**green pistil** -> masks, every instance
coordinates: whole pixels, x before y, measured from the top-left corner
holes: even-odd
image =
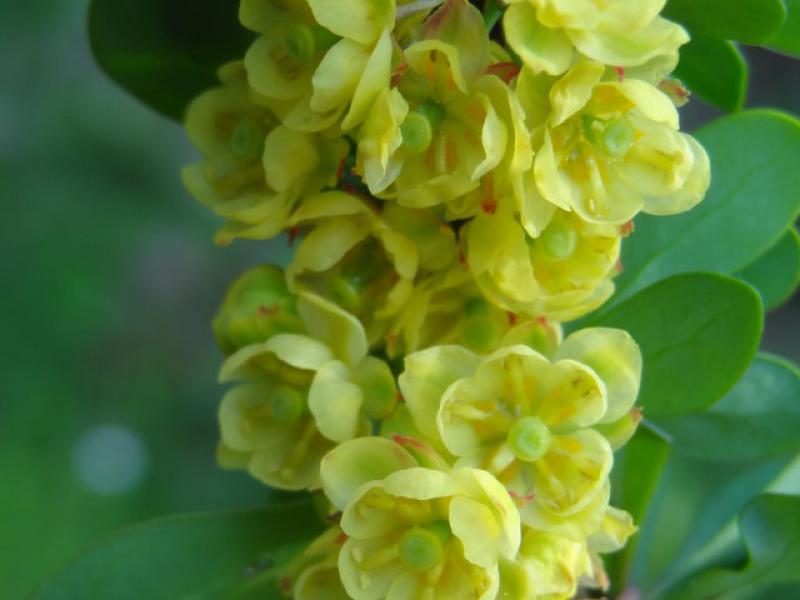
[[[414,527],[405,532],[400,540],[399,547],[400,557],[407,566],[417,571],[425,571],[437,565],[442,560],[444,553],[444,545],[452,534],[447,521],[437,521],[425,527]]]
[[[445,115],[445,109],[440,104],[433,102],[426,102],[407,115],[401,126],[401,132],[405,148],[412,153],[424,152],[430,146],[434,135]]]
[[[235,157],[243,161],[248,161],[258,158],[262,153],[265,136],[262,128],[255,120],[249,117],[244,117],[239,122],[231,134],[228,141],[230,149]]]
[[[578,235],[575,229],[569,225],[559,221],[555,221],[547,227],[536,241],[537,245],[547,254],[552,257],[559,260],[567,259],[573,256],[576,250],[578,241]]]
[[[407,115],[401,126],[401,132],[403,140],[403,144],[408,151],[414,154],[424,152],[431,144],[433,137],[433,129],[429,120],[424,116],[416,112],[412,112]]]
[[[283,44],[286,54],[299,66],[310,64],[317,54],[325,51],[335,44],[339,38],[325,28],[318,26],[297,25],[290,26],[284,35]]]
[[[337,276],[331,282],[331,291],[336,301],[344,308],[351,312],[357,310],[362,303],[363,295],[363,287],[358,279],[344,276]]]
[[[545,455],[549,448],[551,440],[551,435],[548,427],[538,417],[528,416],[517,420],[509,432],[507,440],[510,448],[519,459],[526,462],[533,462]]]
[[[621,158],[625,156],[633,144],[635,130],[627,118],[618,118],[607,123],[600,137],[600,144],[605,153],[610,156],[616,158]]]
[[[273,391],[269,398],[270,408],[270,414],[274,420],[282,423],[289,424],[296,422],[302,415],[305,409],[305,402],[302,394],[292,387],[285,385],[281,385]]]

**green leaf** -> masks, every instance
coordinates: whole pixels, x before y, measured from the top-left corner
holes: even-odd
[[[720,275],[703,273],[678,275],[654,284],[596,319],[590,324],[621,328],[628,331],[641,347],[644,367],[639,400],[647,417],[678,415],[701,410],[713,404],[731,389],[750,363],[757,349],[763,325],[763,317],[760,298],[755,290],[740,281]]]
[[[646,512],[657,486],[670,451],[669,443],[660,435],[647,428],[640,428],[634,436],[616,456],[611,476],[613,505],[628,511],[633,517],[635,523],[641,523],[644,519]],[[606,558],[606,569],[612,584],[612,597],[618,597],[627,584],[633,559],[639,539],[638,535],[630,539],[623,550]]]
[[[735,40],[750,44],[756,44],[766,41],[780,30],[786,19],[786,8],[781,0],[669,0],[664,10],[663,15],[682,24],[692,31],[720,39]]]
[[[697,600],[714,597],[733,600],[773,598],[800,598],[800,496],[765,494],[756,498],[745,507],[739,519],[739,532],[749,557],[747,564],[741,569],[713,569],[693,577],[685,584],[671,591],[667,598],[678,600]]]
[[[793,459],[791,455],[740,462],[717,462],[700,460],[680,455],[674,448],[645,519],[640,525],[639,542],[632,569],[631,584],[639,589],[649,591],[643,597],[654,598],[703,564],[703,554],[709,543],[718,538],[750,499],[762,492],[776,480]],[[736,558],[736,547],[732,552],[728,548],[722,552],[726,558]]]
[[[265,600],[282,598],[276,584],[282,565],[323,529],[308,499],[258,510],[170,516],[134,526],[118,533],[96,545],[45,582],[33,596],[40,600],[83,599],[154,600],[207,599],[223,597],[243,586],[250,588],[252,582],[259,582],[259,597]]]
[[[708,37],[700,34],[694,34],[690,42],[681,48],[679,64],[674,74],[692,91],[713,105],[727,111],[738,111],[744,103],[747,89],[748,73],[746,62],[736,46],[731,42]]]
[[[740,461],[779,455],[800,450],[800,438],[797,434],[800,429],[800,371],[789,363],[779,358],[760,354],[753,362],[731,392],[706,412],[658,421],[658,425],[671,436],[675,452],[697,458],[722,461]]]
[[[623,244],[623,271],[617,279],[617,292],[606,310],[649,284],[677,273],[704,270],[730,274],[746,266],[776,243],[800,212],[800,171],[797,167],[800,150],[800,121],[778,112],[758,110],[739,113],[719,119],[698,131],[696,136],[711,156],[712,185],[705,199],[692,210],[680,215],[667,217],[638,215],[634,232]]]
[[[800,283],[800,236],[793,226],[786,232],[782,238],[766,252],[752,263],[736,273],[736,276],[753,285],[759,292],[767,310],[771,310],[778,307],[790,298]]]
[[[242,57],[252,35],[239,25],[237,14],[238,3],[227,0],[92,0],[89,13],[89,35],[91,47],[98,64],[113,80],[152,108],[174,119],[182,119],[185,108],[189,101],[203,90],[216,85],[216,70],[223,63]]]
[[[796,56],[800,58],[800,0],[784,0],[787,8],[787,18],[783,26],[778,33],[767,41],[766,46],[770,48]]]

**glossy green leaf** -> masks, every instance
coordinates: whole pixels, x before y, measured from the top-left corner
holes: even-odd
[[[652,285],[596,319],[590,324],[621,328],[629,332],[641,347],[644,367],[639,401],[647,418],[684,414],[701,410],[713,404],[730,390],[745,370],[756,352],[761,334],[763,317],[761,301],[756,291],[740,281],[720,275],[699,273],[678,275]]]
[[[792,461],[793,455],[738,462],[714,462],[686,457],[673,450],[645,519],[640,525],[639,542],[633,565],[630,581],[633,586],[646,591],[645,598],[655,598],[704,563],[698,561],[701,552],[724,531],[749,500],[769,487]],[[736,559],[738,547],[723,553],[728,558]]]
[[[742,106],[746,97],[748,74],[746,62],[736,46],[731,42],[717,39],[694,33],[690,42],[681,48],[679,64],[674,74],[694,93],[700,96],[711,104],[727,111],[738,111]]]
[[[737,276],[755,287],[761,295],[766,309],[770,310],[778,307],[790,298],[800,283],[800,236],[792,226],[776,244],[755,261],[735,274]]]
[[[277,586],[281,565],[323,529],[309,500],[276,505],[262,510],[170,516],[130,527],[99,543],[46,581],[33,596],[39,600],[82,599],[148,600],[215,599],[232,595],[243,597],[239,590],[258,588],[258,597],[266,600],[282,598]]]
[[[739,532],[749,558],[742,569],[713,569],[692,577],[686,583],[670,592],[666,597],[673,600],[699,600],[709,598],[721,598],[727,600],[795,598],[800,597],[800,509],[800,496],[765,494],[756,498],[745,507],[739,519]]]
[[[223,63],[242,57],[251,38],[249,32],[239,25],[237,15],[238,3],[227,0],[92,0],[89,14],[89,34],[92,50],[98,63],[113,80],[152,108],[174,119],[181,119],[188,102],[200,92],[216,84],[216,70]]]
[[[712,185],[705,199],[694,209],[680,215],[667,217],[639,215],[635,222],[635,231],[623,244],[623,271],[617,279],[617,293],[610,303],[610,308],[645,286],[676,273],[706,270],[729,274],[743,268],[774,245],[800,213],[800,168],[800,121],[779,112],[759,110],[743,112],[719,119],[695,133],[711,157]]]
[[[752,363],[742,378],[728,394],[706,412],[658,421],[658,425],[670,435],[677,453],[708,460],[737,461],[779,455],[792,451],[800,451],[800,371],[788,362],[768,355],[759,355]]]
[[[766,41],[780,30],[786,18],[786,8],[781,0],[669,0],[663,12],[664,16],[679,22],[694,32],[721,39],[735,40],[751,44],[756,44]]]
[[[784,0],[787,10],[787,18],[783,26],[778,33],[767,41],[766,45],[770,48],[796,56],[800,58],[800,0]]]
[[[670,452],[670,446],[664,437],[645,427],[640,427],[636,434],[616,455],[611,476],[612,488],[612,502],[614,506],[624,509],[632,515],[635,523],[643,522],[646,512],[657,486]],[[639,537],[635,535],[628,542],[623,550],[606,558],[606,569],[612,584],[612,597],[617,597],[627,584]]]

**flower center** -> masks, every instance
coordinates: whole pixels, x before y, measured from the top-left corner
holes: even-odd
[[[305,402],[302,395],[295,389],[287,385],[279,385],[270,396],[270,411],[272,418],[276,421],[287,424],[294,423],[300,418],[304,411],[305,407]]]
[[[604,152],[608,155],[614,158],[622,158],[629,152],[634,140],[634,129],[629,120],[623,117],[612,120],[607,123],[599,139],[600,145]]]
[[[414,154],[425,151],[431,144],[435,132],[444,117],[445,111],[440,104],[430,101],[421,105],[414,111],[408,114],[401,125],[401,131],[404,147],[410,152]]]
[[[526,416],[516,421],[508,435],[507,441],[511,449],[520,460],[527,462],[533,462],[545,455],[549,448],[551,440],[551,435],[549,429],[539,418],[532,416]]]
[[[287,55],[299,65],[308,65],[318,53],[325,51],[334,45],[339,38],[325,28],[318,26],[311,27],[300,24],[296,24],[288,28],[283,39],[283,46]]]
[[[259,157],[263,151],[265,135],[263,130],[257,121],[250,117],[245,116],[241,119],[236,126],[230,136],[228,141],[229,147],[235,157],[243,161],[250,161]]]
[[[562,260],[572,257],[577,247],[578,237],[577,233],[574,227],[560,221],[553,221],[542,233],[536,242],[544,252],[555,259]]]
[[[400,557],[407,566],[418,571],[425,571],[435,566],[442,560],[444,553],[444,544],[451,534],[447,521],[438,521],[426,527],[415,527],[406,531],[400,539],[399,548]]]

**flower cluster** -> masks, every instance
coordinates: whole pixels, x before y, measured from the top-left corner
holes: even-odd
[[[643,362],[636,342],[623,330],[588,327],[563,338],[561,323],[586,315],[613,295],[621,244],[639,211],[662,216],[688,210],[703,198],[710,179],[707,154],[692,137],[679,131],[677,107],[685,93],[679,82],[667,79],[688,36],[680,26],[659,16],[665,0],[507,0],[501,27],[466,0],[240,0],[240,22],[257,35],[243,59],[220,68],[221,86],[202,94],[188,107],[186,130],[204,157],[182,174],[191,194],[225,220],[216,240],[265,239],[284,233],[296,248],[288,267],[256,266],[232,284],[213,326],[225,358],[220,380],[238,382],[221,401],[219,463],[245,470],[271,487],[325,494],[329,527],[292,566],[290,593],[298,599],[567,599],[583,588],[607,584],[600,555],[621,548],[635,528],[629,515],[609,505],[613,452],[631,438],[642,415],[635,406]]]

